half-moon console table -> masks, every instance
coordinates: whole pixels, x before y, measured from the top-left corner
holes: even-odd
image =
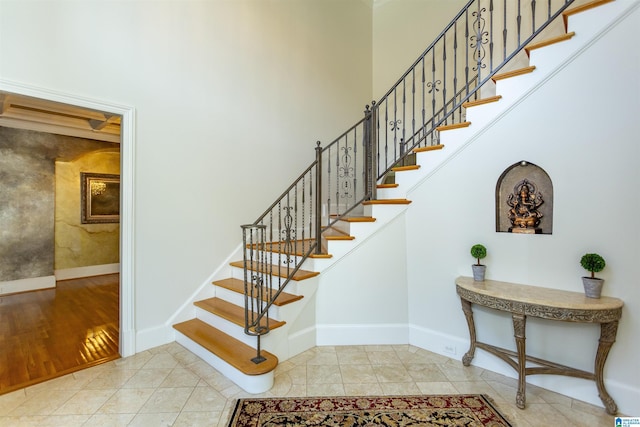
[[[618,323],[621,316],[623,301],[617,298],[603,297],[598,299],[588,298],[582,293],[489,280],[477,282],[470,277],[458,277],[455,282],[457,292],[461,299],[462,307],[469,328],[470,338],[470,348],[462,360],[464,366],[469,366],[474,356],[476,348],[482,349],[502,359],[518,372],[518,390],[516,396],[516,405],[521,409],[525,408],[526,393],[526,375],[545,374],[562,375],[594,380],[601,399],[608,413],[614,415],[617,411],[617,406],[606,390],[603,380],[603,370],[609,352],[616,338]],[[601,329],[593,373],[576,369],[526,355],[525,346],[525,329],[527,316],[570,322],[599,323]],[[477,341],[476,332],[472,309],[473,304],[511,313],[517,352],[512,351]],[[527,360],[538,366],[526,367]]]

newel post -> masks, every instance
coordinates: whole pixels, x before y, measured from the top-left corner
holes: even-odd
[[[322,225],[322,151],[321,142],[317,140],[316,151],[316,173],[315,204],[315,235],[316,243],[315,254],[321,254],[322,250],[322,243],[321,241],[322,233],[321,229]]]
[[[367,104],[365,111],[365,118],[363,135],[365,150],[365,166],[364,170],[365,192],[368,200],[375,200],[377,196],[376,193],[377,185],[377,133],[376,129],[377,121],[377,111],[376,102],[372,101],[371,110]]]

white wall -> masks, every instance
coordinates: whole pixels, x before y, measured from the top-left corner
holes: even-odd
[[[445,345],[455,347],[458,359],[468,350],[468,331],[453,282],[458,275],[470,276],[473,260],[468,251],[474,243],[484,243],[488,247],[487,278],[582,292],[581,276],[586,274],[578,262],[585,252],[598,252],[607,260],[607,267],[598,275],[606,280],[603,295],[620,297],[625,303],[616,342],[611,351],[605,370],[607,388],[622,412],[631,415],[638,412],[640,375],[637,360],[640,349],[638,338],[640,301],[635,265],[640,257],[640,233],[633,218],[640,205],[635,189],[640,181],[638,134],[640,130],[637,114],[640,109],[640,87],[637,77],[640,67],[640,55],[634,47],[635,28],[640,20],[640,10],[636,8],[635,13],[613,29],[474,141],[409,196],[414,202],[406,213],[409,299],[409,319],[415,333],[413,342],[442,353]],[[526,235],[495,232],[495,184],[504,170],[520,160],[527,160],[545,169],[554,183],[554,222],[552,235]],[[592,372],[599,331],[597,326],[531,320],[527,324],[527,353]],[[510,317],[478,309],[476,319],[480,340],[515,349]],[[602,406],[593,381],[553,376],[532,376],[529,381]],[[514,371],[504,363],[478,351],[473,363],[512,375]]]
[[[368,2],[332,0],[136,1],[38,1],[4,0],[0,6],[0,80],[135,109],[134,267],[135,329],[145,346],[161,344],[167,335],[153,335],[239,244],[241,238],[240,225],[254,220],[315,157],[315,140],[328,142],[361,117],[364,106],[371,98],[371,8]]]
[[[375,100],[380,99],[444,29],[467,2],[467,0],[378,0],[375,4],[373,19],[373,94]]]

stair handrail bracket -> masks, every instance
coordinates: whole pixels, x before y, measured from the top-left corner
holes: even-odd
[[[361,214],[362,202],[377,198],[376,187],[396,165],[402,164],[415,148],[439,145],[439,126],[466,122],[465,102],[485,98],[491,93],[492,77],[523,55],[525,47],[567,9],[575,0],[470,0],[384,96],[364,109],[364,117],[324,148],[317,141],[314,161],[253,224],[243,226],[245,305],[245,334],[258,336],[258,354],[255,360],[260,361],[260,336],[269,332],[269,309],[308,257],[326,253],[325,235],[332,232],[335,223],[348,216]]]

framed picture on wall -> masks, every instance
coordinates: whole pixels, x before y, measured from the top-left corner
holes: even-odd
[[[81,222],[84,224],[109,223],[118,223],[120,211],[120,176],[112,174],[81,173]]]

